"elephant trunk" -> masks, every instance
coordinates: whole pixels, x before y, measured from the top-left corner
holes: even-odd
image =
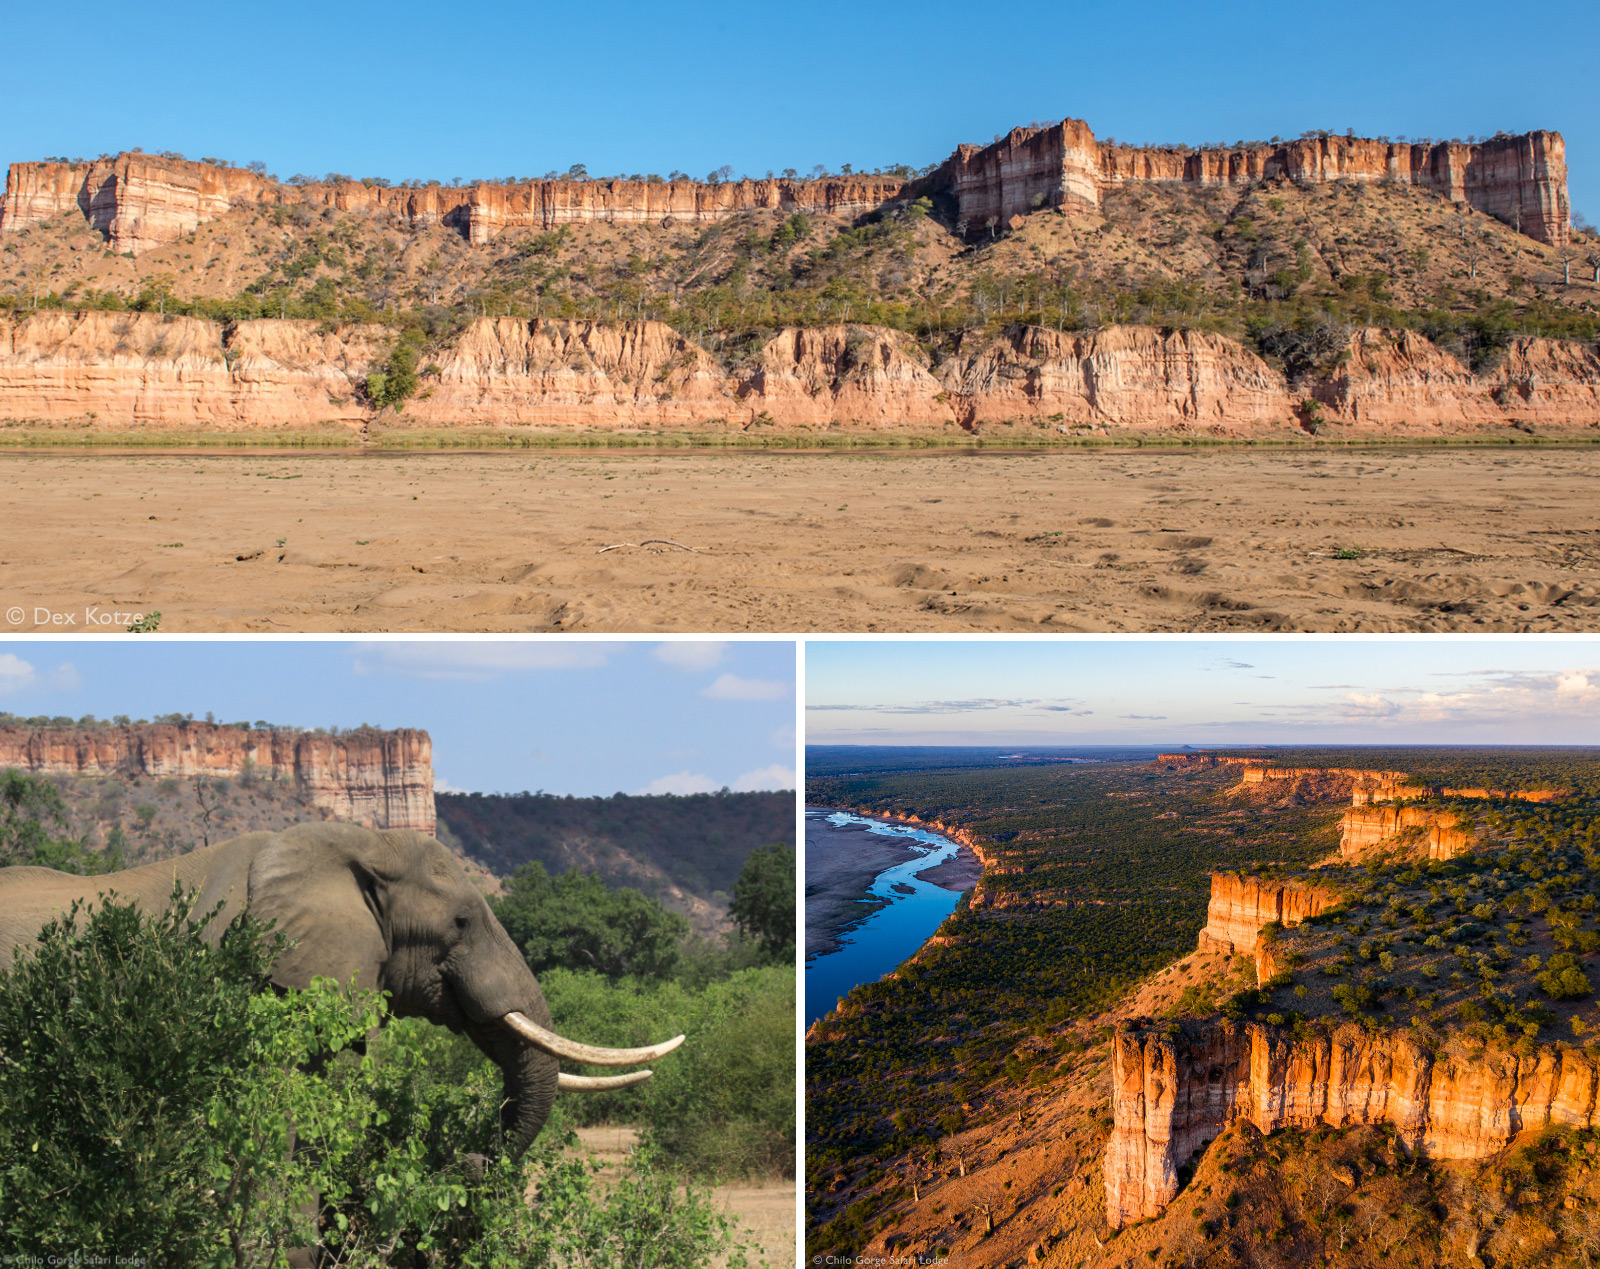
[[[466,1028],[468,1036],[501,1070],[503,1082],[503,1100],[500,1113],[504,1152],[514,1160],[520,1158],[542,1128],[551,1111],[557,1090],[558,1064],[553,1057],[521,1042],[518,1037],[501,1023],[492,1021],[484,1024],[470,1023]]]

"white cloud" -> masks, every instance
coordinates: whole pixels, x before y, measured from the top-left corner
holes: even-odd
[[[681,794],[708,793],[715,792],[721,787],[703,774],[690,772],[686,770],[658,778],[638,790],[638,795]]]
[[[419,678],[489,680],[511,672],[603,667],[621,645],[607,642],[569,639],[532,639],[518,642],[482,641],[391,641],[362,643],[355,648],[355,669],[357,673],[389,673]]]
[[[41,672],[31,663],[11,653],[2,653],[0,657],[0,696],[29,690],[64,691],[75,690],[82,685],[82,678],[71,663],[63,663],[50,670]]]
[[[704,671],[715,667],[720,663],[727,645],[722,641],[675,640],[658,644],[650,654],[654,659],[674,668],[687,671]]]
[[[699,692],[701,696],[712,699],[733,700],[771,700],[784,698],[788,693],[789,685],[780,681],[741,678],[731,673],[725,673]]]
[[[782,764],[774,764],[748,772],[738,777],[730,786],[735,791],[790,790],[796,788],[796,774],[793,768]]]
[[[433,792],[450,794],[457,793],[465,793],[469,791],[453,785],[444,777],[436,773],[433,784]]]

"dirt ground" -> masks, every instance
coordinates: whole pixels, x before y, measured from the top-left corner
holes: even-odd
[[[203,631],[1592,631],[1600,626],[1600,449],[1426,450],[851,454],[543,452],[413,455],[5,455],[0,460],[8,496],[0,506],[0,630],[120,630],[119,612],[160,610],[162,632]]]
[[[763,1259],[770,1269],[793,1269],[796,1263],[797,1191],[794,1181],[776,1181],[759,1184],[717,1186],[712,1195],[721,1209],[738,1219],[742,1229],[739,1239],[752,1247],[750,1256],[753,1266]],[[601,1178],[626,1166],[629,1154],[640,1138],[637,1130],[627,1125],[577,1129],[581,1148],[604,1167]]]

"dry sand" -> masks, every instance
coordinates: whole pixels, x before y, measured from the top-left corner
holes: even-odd
[[[795,1181],[776,1179],[764,1182],[720,1185],[711,1190],[714,1206],[739,1221],[737,1240],[751,1249],[749,1257],[752,1264],[763,1262],[771,1269],[794,1269],[797,1251],[797,1190]],[[601,1184],[616,1177],[628,1164],[631,1153],[639,1140],[639,1130],[629,1125],[577,1128],[580,1150],[602,1166]],[[726,1257],[719,1257],[712,1268],[719,1269],[728,1262]]]
[[[0,456],[8,494],[0,513],[0,629],[83,631],[86,611],[161,610],[163,631],[1281,631],[1589,631],[1600,627],[1600,449],[1380,450],[1376,451],[1082,451],[1033,454],[512,453],[415,455]],[[693,548],[623,546],[663,537]]]

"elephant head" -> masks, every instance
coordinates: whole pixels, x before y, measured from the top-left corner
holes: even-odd
[[[538,983],[521,954],[447,848],[435,839],[414,831],[379,831],[322,823],[252,837],[254,847],[248,860],[247,893],[252,915],[274,923],[293,942],[276,964],[273,977],[281,986],[306,987],[316,975],[390,993],[392,1014],[423,1017],[470,1037],[503,1073],[505,1097],[501,1113],[508,1153],[519,1157],[543,1127],[558,1089],[591,1090],[620,1087],[649,1078],[648,1070],[608,1078],[587,1078],[558,1072],[558,1059],[610,1066],[637,1065],[671,1052],[685,1037],[637,1049],[595,1048],[556,1035]]]

